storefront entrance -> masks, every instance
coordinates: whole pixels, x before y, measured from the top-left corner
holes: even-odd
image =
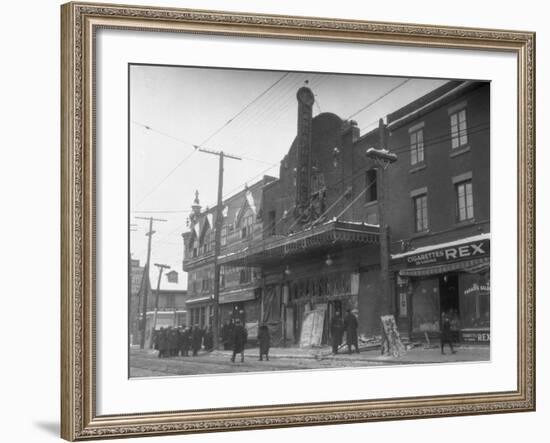
[[[444,314],[460,317],[459,306],[459,281],[458,274],[454,273],[448,273],[439,276],[440,298],[440,317]]]

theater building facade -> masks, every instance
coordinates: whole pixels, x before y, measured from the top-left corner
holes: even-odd
[[[330,322],[336,313],[344,314],[347,309],[352,310],[359,320],[359,333],[365,335],[379,334],[379,315],[390,312],[390,299],[382,291],[380,285],[380,260],[377,192],[377,173],[371,160],[365,156],[362,145],[379,146],[379,130],[364,135],[359,145],[359,130],[354,121],[347,121],[332,113],[322,113],[312,117],[314,96],[310,88],[304,87],[297,91],[297,134],[287,154],[281,161],[279,178],[266,185],[263,190],[262,209],[263,237],[244,248],[233,248],[220,259],[221,263],[236,266],[253,266],[261,272],[260,290],[261,294],[260,317],[270,327],[275,343],[287,346],[304,344],[304,323],[309,312],[317,313],[318,345],[330,341]]]

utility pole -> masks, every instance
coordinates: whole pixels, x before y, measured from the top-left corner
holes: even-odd
[[[148,296],[148,292],[146,283],[149,281],[150,257],[151,255],[151,247],[152,235],[156,232],[153,229],[153,221],[164,222],[168,220],[149,217],[135,217],[138,219],[149,220],[149,231],[144,235],[148,236],[147,259],[142,279],[143,301],[142,313],[141,326],[140,349],[144,349],[145,345],[146,319]]]
[[[380,145],[379,149],[369,148],[366,153],[367,156],[375,160],[378,166],[380,184],[377,188],[379,193],[378,199],[379,203],[379,223],[380,261],[381,279],[383,294],[389,299],[388,310],[385,314],[392,314],[391,307],[393,303],[391,299],[391,291],[389,275],[389,262],[390,258],[389,249],[389,235],[387,223],[387,199],[390,195],[387,188],[387,175],[386,170],[388,166],[397,160],[397,156],[386,149],[385,125],[381,118],[379,121],[379,140]]]
[[[153,331],[157,330],[156,329],[157,320],[159,304],[160,286],[162,275],[164,269],[170,269],[170,266],[164,264],[160,264],[156,263],[154,265],[159,268],[159,273],[158,277],[156,294],[155,299],[155,304],[154,315],[153,319],[152,332],[150,338],[150,344],[151,346],[153,335]]]
[[[219,160],[218,183],[218,189],[216,213],[215,232],[214,268],[214,315],[212,328],[214,343],[214,349],[217,349],[219,344],[219,292],[220,268],[218,261],[221,249],[221,232],[223,224],[223,203],[222,198],[223,190],[224,158],[227,158],[237,160],[243,160],[240,157],[228,154],[223,151],[216,151],[198,147],[195,147],[201,152],[218,156]]]

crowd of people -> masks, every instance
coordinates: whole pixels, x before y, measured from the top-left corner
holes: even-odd
[[[196,325],[191,327],[162,327],[155,333],[153,341],[155,350],[158,350],[158,357],[162,358],[179,356],[186,357],[190,355],[197,356],[199,351],[203,349],[208,352],[214,350],[214,338],[211,326],[204,328]],[[348,353],[354,352],[359,353],[358,338],[358,319],[348,308],[346,315],[342,317],[341,313],[337,311],[331,322],[330,329],[332,344],[332,354],[337,354],[345,334]],[[239,361],[244,362],[244,353],[248,340],[248,331],[240,319],[236,318],[227,321],[221,326],[220,336],[223,349],[232,351],[231,362],[235,362],[237,355],[241,356]],[[257,342],[259,354],[259,361],[269,361],[269,352],[271,345],[271,338],[269,329],[266,324],[261,324],[258,328]]]
[[[211,327],[205,328],[201,328],[197,325],[190,327],[166,327],[168,328],[161,327],[155,334],[153,340],[155,350],[158,350],[158,357],[161,358],[181,356],[185,357],[190,355],[194,356],[198,355],[198,351],[203,348],[208,351],[213,350],[213,335]]]
[[[211,326],[204,328],[197,325],[191,327],[162,327],[154,333],[153,341],[154,349],[158,351],[158,358],[176,357],[179,356],[186,357],[190,355],[197,356],[199,351],[203,349],[208,352],[214,350],[214,341],[213,332]],[[244,353],[246,345],[248,341],[248,333],[244,325],[238,318],[226,322],[221,329],[221,341],[225,350],[232,350],[231,362],[235,362],[236,356],[240,354],[240,361],[244,363]],[[259,360],[263,362],[263,359],[269,360],[269,350],[271,342],[269,328],[263,323],[258,329]]]

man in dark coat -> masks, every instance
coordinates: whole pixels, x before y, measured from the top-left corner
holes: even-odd
[[[445,355],[444,348],[445,344],[448,344],[451,350],[452,354],[455,354],[456,352],[453,347],[453,334],[451,326],[451,318],[447,313],[443,313],[442,317],[441,336],[441,353]]]
[[[232,332],[230,322],[226,320],[221,329],[221,334],[223,346],[223,350],[227,350],[231,349],[231,340]]]
[[[189,356],[190,343],[191,339],[190,329],[186,327],[181,331],[180,336],[180,347],[181,355],[184,356]]]
[[[261,324],[258,330],[259,355],[259,361],[263,361],[263,356],[265,355],[267,361],[269,361],[270,336],[269,327],[264,323],[265,324]]]
[[[167,340],[166,331],[162,326],[158,332],[157,330],[156,337],[157,337],[156,342],[159,353],[158,354],[158,358],[162,358],[166,356],[167,346]]]
[[[235,319],[235,325],[233,331],[233,353],[231,359],[232,362],[235,362],[235,358],[237,354],[241,353],[241,362],[244,362],[244,353],[245,347],[247,340],[247,332],[245,328],[241,323],[239,319]]]
[[[191,337],[193,356],[197,356],[198,352],[201,348],[202,340],[202,331],[198,324],[196,324],[193,328],[191,333]]]
[[[338,354],[338,349],[342,342],[343,331],[344,329],[344,324],[341,315],[340,311],[337,311],[331,322],[330,329],[331,333],[332,345],[332,354]]]
[[[348,308],[346,316],[344,319],[344,329],[346,332],[346,343],[348,347],[348,353],[351,354],[352,352],[352,346],[354,346],[357,353],[359,353],[357,332],[358,328],[358,323],[357,319],[350,309]]]
[[[178,347],[178,333],[177,329],[170,327],[168,329],[168,340],[169,350],[168,352],[170,357],[176,356]]]
[[[212,328],[210,325],[206,330],[204,334],[204,347],[206,351],[212,351],[214,346],[213,339],[213,333]]]
[[[176,352],[176,356],[180,356],[179,355],[183,356],[183,350],[184,332],[185,332],[184,328],[180,327],[178,327],[178,335]]]

